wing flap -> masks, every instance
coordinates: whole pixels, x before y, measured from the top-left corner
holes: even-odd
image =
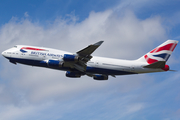
[[[86,66],[87,67],[85,63],[84,65],[84,63],[79,61],[79,62],[74,64],[74,68],[75,68],[80,71],[83,72],[87,71],[86,70]]]

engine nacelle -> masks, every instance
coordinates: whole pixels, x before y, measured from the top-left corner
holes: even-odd
[[[81,74],[77,72],[73,72],[67,71],[66,73],[66,77],[76,78],[80,78],[81,76]]]
[[[72,61],[76,62],[79,61],[79,57],[75,55],[64,54],[63,60],[66,61],[71,61],[74,62]]]
[[[47,64],[49,65],[47,66],[54,67],[63,67],[63,62],[62,61],[54,60],[48,60]]]
[[[106,75],[94,75],[93,79],[98,80],[108,80],[108,76]]]

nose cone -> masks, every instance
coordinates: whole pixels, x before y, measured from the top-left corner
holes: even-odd
[[[5,57],[5,55],[4,50],[1,54]]]
[[[7,53],[8,52],[4,51],[0,54],[2,54],[2,56],[7,57]]]

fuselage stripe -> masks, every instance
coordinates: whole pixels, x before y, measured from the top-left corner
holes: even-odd
[[[22,47],[21,49],[31,50],[42,51],[47,51],[44,49],[35,48],[29,47]]]

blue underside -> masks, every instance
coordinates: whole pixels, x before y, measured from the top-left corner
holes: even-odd
[[[6,58],[9,59],[11,62],[16,63],[16,62],[19,63],[27,65],[35,66],[40,67],[44,67],[58,70],[71,71],[78,71],[78,70],[67,67],[49,67],[47,64],[47,63],[41,61],[35,60],[22,59],[16,58]],[[113,75],[124,75],[133,74],[137,74],[137,73],[122,71],[107,69],[102,68],[92,67],[87,66],[86,72],[94,74],[98,74]],[[86,73],[81,73],[84,74]]]

